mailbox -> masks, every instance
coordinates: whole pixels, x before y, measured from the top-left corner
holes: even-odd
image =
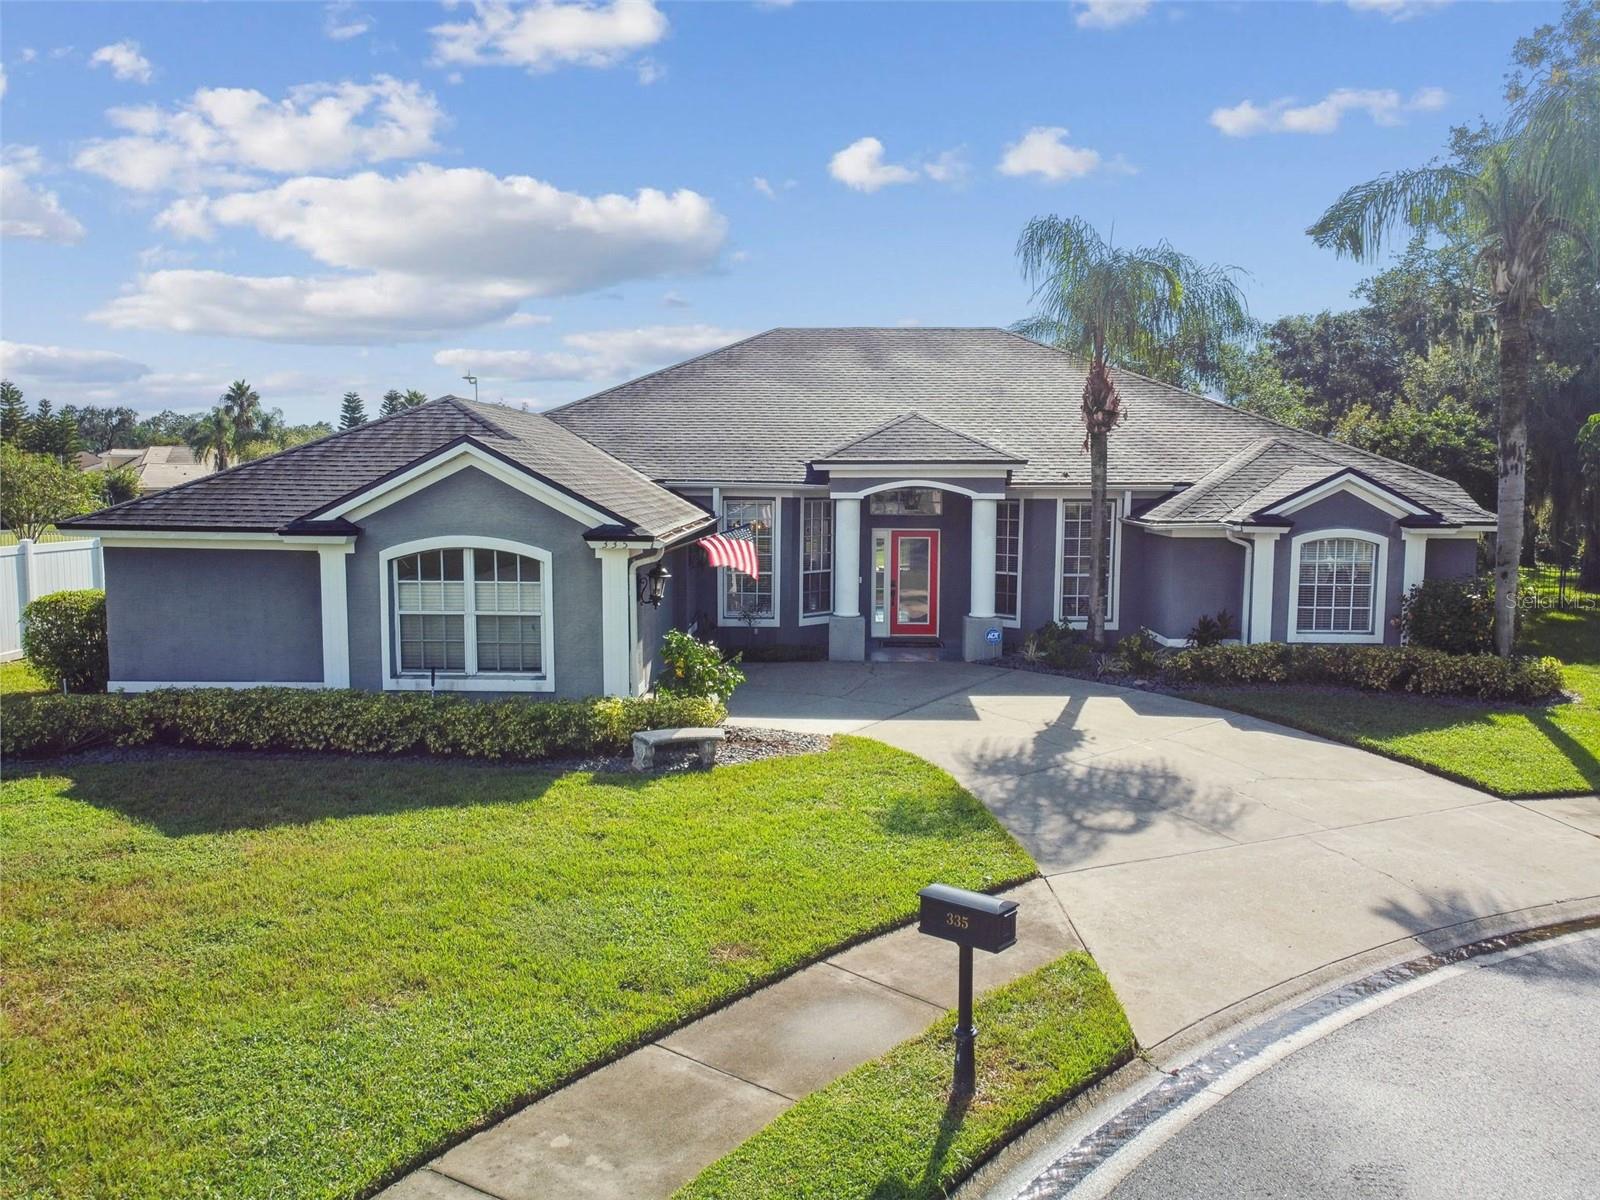
[[[1015,944],[1017,902],[941,884],[933,884],[920,891],[920,932],[954,942],[961,946],[997,953]]]

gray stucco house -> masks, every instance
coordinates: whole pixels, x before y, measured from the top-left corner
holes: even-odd
[[[1080,360],[999,329],[776,329],[540,415],[451,397],[64,524],[103,538],[113,689],[252,684],[540,693],[571,697],[648,691],[665,629],[690,627],[727,644],[805,645],[847,661],[908,645],[979,660],[1053,619],[1082,623],[1087,589],[1089,486],[1078,408],[1086,371]],[[1123,371],[1116,374],[1127,417],[1111,439],[1109,631],[1145,628],[1178,645],[1199,616],[1229,610],[1247,641],[1393,642],[1400,597],[1423,578],[1470,575],[1492,517],[1453,482]],[[753,524],[761,568],[759,579],[709,567],[695,541],[720,525]],[[659,608],[645,602],[658,563],[672,572]]]

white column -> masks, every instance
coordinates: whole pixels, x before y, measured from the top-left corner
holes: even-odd
[[[1252,534],[1253,543],[1250,615],[1250,625],[1247,640],[1252,643],[1272,641],[1275,547],[1277,534]]]
[[[1413,587],[1421,583],[1425,576],[1427,535],[1407,530],[1402,530],[1403,556],[1402,596],[1408,595]]]
[[[833,615],[837,617],[858,617],[860,613],[859,597],[860,583],[859,567],[860,559],[860,500],[853,498],[834,498],[834,538],[833,571],[834,596]]]
[[[609,696],[626,697],[629,693],[630,660],[631,654],[629,630],[632,599],[629,583],[629,548],[596,547],[594,551],[601,564],[602,674],[602,691]]]
[[[997,500],[974,498],[971,505],[970,569],[970,617],[991,618],[995,615],[995,577],[997,534]]]
[[[352,545],[319,545],[323,686],[331,688],[345,688],[350,687],[347,583],[347,557],[353,550]]]

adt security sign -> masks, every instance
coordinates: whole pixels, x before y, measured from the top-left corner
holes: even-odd
[[[991,627],[986,632],[985,636],[988,643],[992,645],[998,645],[1002,639],[1002,634],[1000,628]]]

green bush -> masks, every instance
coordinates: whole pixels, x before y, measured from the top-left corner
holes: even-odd
[[[1190,647],[1206,647],[1220,644],[1239,637],[1232,613],[1222,608],[1215,616],[1201,615],[1189,632],[1187,640]]]
[[[1080,669],[1089,665],[1093,658],[1093,650],[1084,639],[1084,633],[1061,622],[1052,622],[1041,627],[1031,636],[1032,647],[1025,651],[1025,657],[1036,657],[1051,666],[1061,669]]]
[[[22,645],[25,660],[54,688],[77,692],[103,692],[109,677],[104,591],[89,589],[57,592],[37,598],[25,607],[23,616]]]
[[[727,713],[717,699],[679,696],[551,701],[520,699],[478,701],[458,696],[266,687],[250,689],[170,689],[135,695],[66,696],[48,695],[8,697],[0,733],[0,754],[41,757],[101,745],[132,746],[159,744],[214,749],[313,751],[390,755],[426,753],[443,756],[520,761],[627,750],[633,733],[646,728],[717,725]]]
[[[1408,643],[1456,654],[1487,653],[1493,651],[1494,595],[1492,581],[1481,579],[1433,579],[1418,583],[1401,601],[1400,628]]]
[[[1473,697],[1485,700],[1536,703],[1549,701],[1562,693],[1562,664],[1554,658],[1502,658],[1489,654],[1460,655],[1416,645],[1294,645],[1263,643],[1246,645],[1224,645],[1180,650],[1166,658],[1164,674],[1170,681],[1187,684],[1251,684],[1298,683],[1345,686],[1371,691],[1408,692],[1424,695]]]
[[[745,682],[745,675],[738,669],[739,655],[725,660],[721,648],[712,643],[699,640],[683,630],[671,629],[664,635],[662,653],[665,670],[656,690],[665,695],[712,698],[725,701],[739,685]]]
[[[1116,646],[1116,654],[1123,667],[1128,673],[1141,678],[1148,678],[1159,673],[1166,652],[1154,633],[1147,628],[1140,628],[1137,632],[1120,639]]]

